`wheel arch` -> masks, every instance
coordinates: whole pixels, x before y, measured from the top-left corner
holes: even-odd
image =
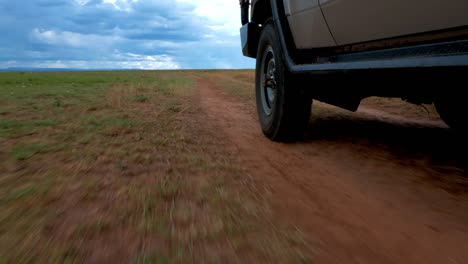
[[[253,0],[252,4],[250,20],[248,23],[243,25],[241,29],[241,38],[242,48],[244,56],[253,58],[257,58],[257,53],[259,46],[259,40],[263,27],[272,19],[273,15],[271,0]]]
[[[270,0],[258,0],[253,2],[251,20],[255,23],[261,25],[265,24],[265,22],[273,17],[272,10],[272,8]]]

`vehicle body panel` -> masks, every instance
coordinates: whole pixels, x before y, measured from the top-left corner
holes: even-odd
[[[287,17],[294,40],[297,49],[301,49],[316,48],[334,46],[336,45],[321,11],[320,7],[319,0],[283,0],[284,7],[284,11]],[[259,12],[257,3],[263,2],[259,0],[251,0],[252,8],[252,14]]]
[[[320,4],[319,5],[319,0],[296,0],[292,1],[288,0],[283,0],[284,3],[285,13],[288,16],[308,10],[316,8],[319,8]]]
[[[468,0],[462,0],[390,0],[319,0],[322,10],[331,32],[338,45],[344,45],[382,39],[421,33],[464,26],[468,25]],[[311,45],[300,45],[305,48],[315,48]],[[311,21],[315,19],[311,17],[306,18]],[[291,2],[298,2],[293,0],[284,0]]]
[[[330,32],[317,0],[317,5],[313,6],[307,5],[308,9],[292,9],[298,6],[291,6],[290,13],[287,17],[294,40],[297,49],[305,49],[325,47],[335,46],[336,44]]]
[[[409,35],[459,27],[468,26],[468,0],[414,0],[408,1],[402,0],[288,0],[282,0],[296,47],[300,49],[309,49],[352,44]],[[258,1],[254,0],[253,5]]]

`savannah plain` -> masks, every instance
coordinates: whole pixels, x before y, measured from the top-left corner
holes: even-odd
[[[431,105],[415,106],[396,99],[369,98],[363,102],[358,112],[353,113],[314,101],[309,131],[303,142],[285,144],[271,142],[262,135],[256,116],[253,71],[134,71],[43,73],[0,73],[0,263],[465,263],[468,259],[468,179],[466,169],[466,151],[457,138],[440,119]]]

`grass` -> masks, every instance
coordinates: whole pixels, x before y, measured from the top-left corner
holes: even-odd
[[[237,70],[239,71],[234,71],[227,74],[223,71],[209,71],[200,75],[214,83],[218,84],[219,88],[223,89],[227,94],[234,96],[243,101],[250,104],[255,103],[255,72],[248,70]]]
[[[11,150],[10,155],[13,159],[18,160],[25,160],[30,158],[36,154],[45,152],[50,151],[50,150],[47,145],[42,144],[38,143],[33,143],[35,144],[25,145],[20,145],[15,147]]]
[[[0,249],[1,263],[71,263],[104,262],[158,263],[238,262],[242,260],[253,262],[296,262],[302,254],[298,254],[297,246],[289,247],[289,237],[279,232],[265,212],[269,210],[265,202],[249,192],[249,183],[245,181],[246,171],[239,157],[229,149],[225,139],[214,127],[208,127],[204,122],[206,117],[197,104],[196,78],[201,77],[228,84],[226,91],[249,101],[252,73],[248,71],[227,72],[153,71],[120,71],[114,72],[26,73],[0,73]],[[271,241],[272,233],[277,238]]]
[[[0,121],[0,139],[15,138],[33,134],[37,132],[42,129],[49,127],[53,127],[59,125],[57,121],[50,119],[39,120],[21,119],[10,119],[2,118]]]

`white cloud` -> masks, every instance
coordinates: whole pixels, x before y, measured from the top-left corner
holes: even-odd
[[[83,6],[87,4],[90,0],[74,0],[75,3],[81,6]]]
[[[166,55],[146,55],[131,53],[122,53],[118,51],[114,51],[114,53],[110,58],[102,60],[48,60],[23,62],[19,61],[12,61],[0,62],[0,68],[48,68],[71,69],[131,69],[152,70],[175,69],[180,69],[181,67],[174,59],[173,57]]]
[[[73,60],[67,61],[58,60],[54,61],[40,61],[22,62],[12,61],[4,62],[0,62],[0,68],[22,68],[67,69],[81,69],[85,70],[104,69],[129,69],[152,70],[180,69],[180,66],[170,61],[150,61],[146,60],[136,61],[100,61],[78,60]]]
[[[12,60],[10,61],[0,62],[0,68],[5,68],[14,67],[19,63],[16,61]]]
[[[179,64],[175,61],[173,57],[164,54],[162,55],[145,55],[130,53],[121,53],[116,50],[114,57],[116,61],[120,63],[122,69],[123,68],[150,69],[177,69],[181,68]]]
[[[128,12],[133,11],[132,6],[132,4],[137,3],[140,1],[138,0],[103,0],[103,3],[112,5],[114,8],[120,11],[126,11]],[[84,0],[80,0],[82,1]]]
[[[231,36],[237,36],[239,31],[240,25],[240,9],[238,1],[230,0],[220,0],[216,1],[210,0],[176,0],[176,2],[188,4],[194,6],[194,14],[207,22],[207,27],[216,32]]]
[[[141,44],[141,46],[148,50],[160,49],[179,50],[185,50],[188,48],[198,43],[195,41],[188,41],[180,42],[164,40],[151,40],[149,41],[145,41],[145,42]]]
[[[74,47],[76,48],[94,46],[98,45],[101,46],[107,46],[116,43],[121,39],[119,37],[110,35],[108,36],[89,34],[82,34],[74,32],[66,31],[61,31],[47,30],[35,28],[32,31],[31,35],[34,40],[51,45],[56,45]]]

